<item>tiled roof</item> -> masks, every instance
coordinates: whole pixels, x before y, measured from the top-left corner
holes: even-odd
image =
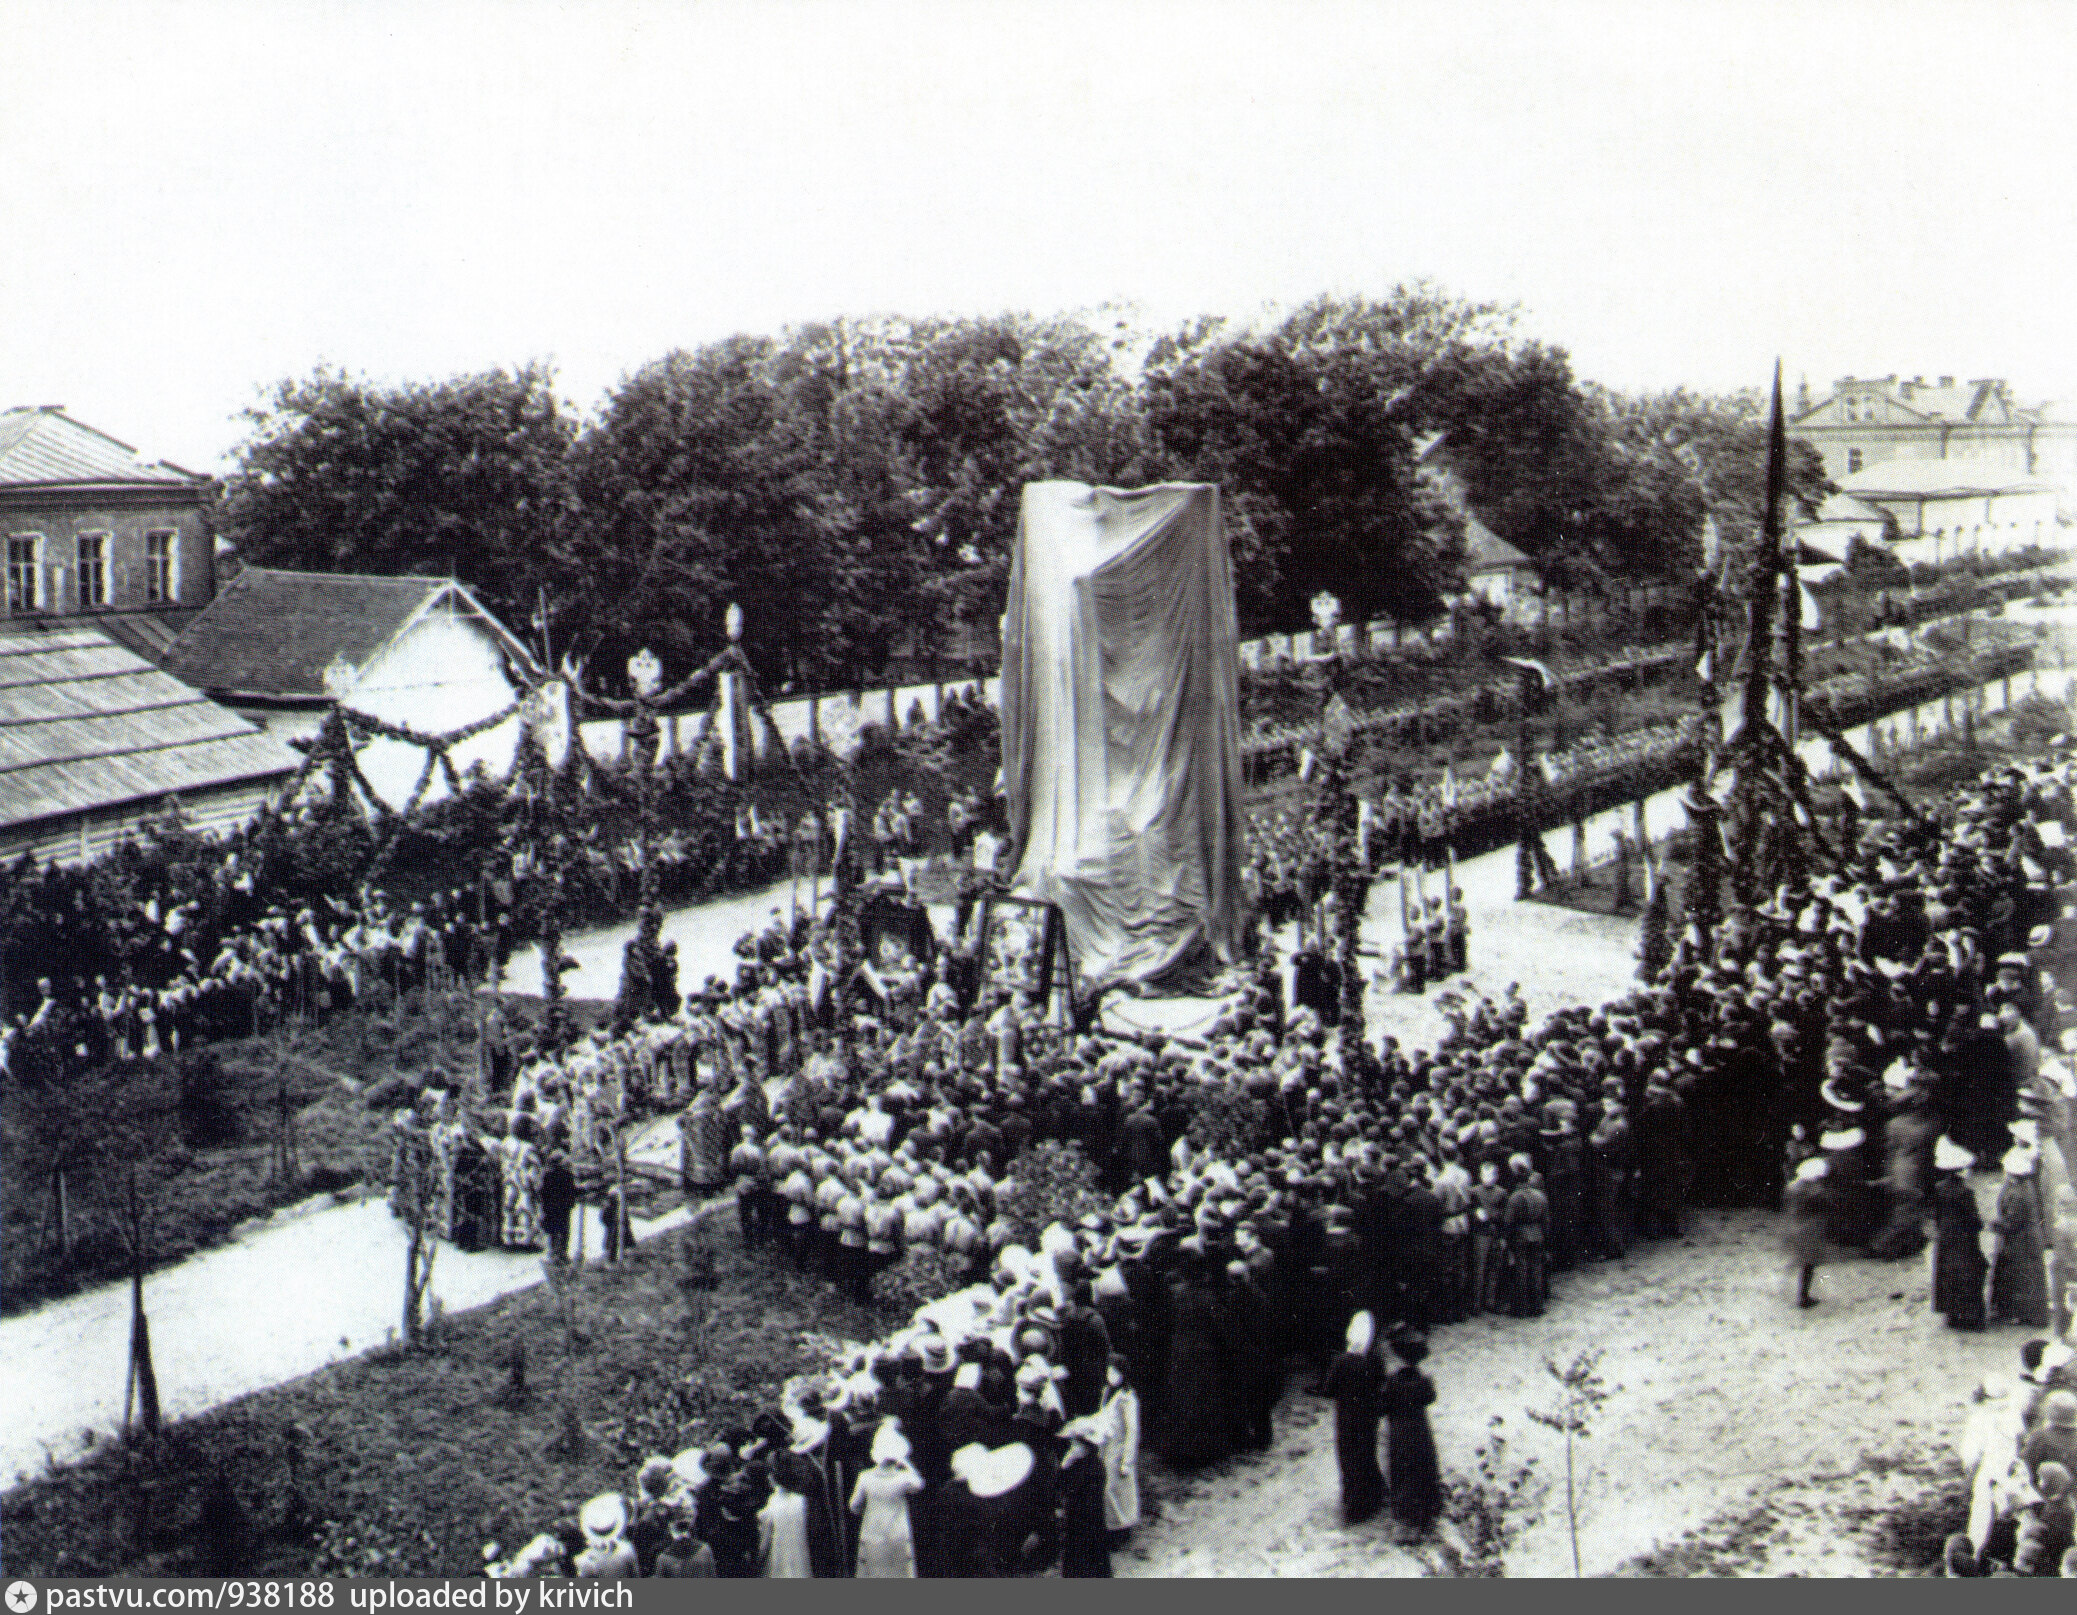
[[[241,781],[282,776],[301,766],[301,755],[94,630],[78,621],[10,623],[0,628],[0,827]]]
[[[222,695],[290,699],[329,699],[325,673],[336,661],[358,671],[398,635],[414,616],[445,592],[453,591],[522,657],[526,653],[451,579],[295,572],[248,566],[239,571],[173,644],[162,665],[196,687]]]
[[[122,483],[178,486],[194,484],[202,479],[164,463],[148,464],[139,459],[133,447],[70,418],[57,408],[13,408],[0,413],[0,487]]]

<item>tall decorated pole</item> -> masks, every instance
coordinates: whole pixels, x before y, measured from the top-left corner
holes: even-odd
[[[1316,775],[1315,814],[1326,839],[1328,868],[1338,928],[1336,939],[1339,988],[1338,1002],[1340,1042],[1346,1058],[1353,1056],[1363,1037],[1364,999],[1358,952],[1362,917],[1367,903],[1370,880],[1356,843],[1356,803],[1350,787],[1354,718],[1346,701],[1338,691],[1326,702],[1321,721],[1322,763]]]
[[[1531,757],[1531,716],[1549,697],[1557,685],[1551,670],[1539,660],[1504,658],[1519,674],[1517,740],[1518,758],[1515,793],[1518,828],[1517,857],[1517,901],[1531,897],[1540,885],[1547,889],[1556,883],[1556,871],[1541,840],[1545,811],[1544,777]]]
[[[1773,611],[1783,602],[1783,579],[1796,579],[1786,542],[1787,446],[1779,364],[1777,360],[1770,409],[1762,520],[1747,576],[1747,635],[1738,720],[1723,750],[1732,777],[1724,812],[1733,902],[1747,912],[1758,906],[1778,883],[1801,877],[1809,848],[1830,852],[1811,811],[1806,776],[1791,736],[1800,701],[1800,590],[1787,597],[1785,614],[1792,625],[1776,637]]]
[[[1769,811],[1774,793],[1767,789],[1766,774],[1777,733],[1768,705],[1776,681],[1774,619],[1782,567],[1782,506],[1785,479],[1786,445],[1778,359],[1772,387],[1761,524],[1747,570],[1747,631],[1739,718],[1725,749],[1732,773],[1726,816],[1730,855],[1730,882],[1734,904],[1749,911],[1762,901],[1769,859]]]

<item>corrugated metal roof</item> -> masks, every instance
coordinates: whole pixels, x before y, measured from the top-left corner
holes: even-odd
[[[15,408],[0,413],[0,486],[130,483],[181,486],[202,480],[169,465],[144,463],[131,447],[53,408]]]
[[[89,613],[78,615],[73,620],[91,624],[117,643],[156,664],[162,662],[186,624],[196,613],[191,610],[174,611]]]
[[[0,827],[286,773],[301,765],[301,755],[89,627],[75,622],[8,625],[0,631]]]

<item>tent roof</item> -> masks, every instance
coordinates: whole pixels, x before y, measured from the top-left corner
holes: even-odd
[[[301,755],[84,623],[44,621],[0,626],[0,825],[12,825],[239,781],[284,776],[302,765]]]

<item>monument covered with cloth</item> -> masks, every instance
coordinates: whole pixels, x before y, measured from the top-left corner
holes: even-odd
[[[1004,624],[1001,696],[1004,786],[1009,812],[1013,893],[1058,906],[1082,991],[1120,984],[1186,993],[1236,953],[1241,924],[1242,798],[1236,620],[1231,569],[1216,487],[1170,483],[1132,491],[1043,481],[1025,486]]]

